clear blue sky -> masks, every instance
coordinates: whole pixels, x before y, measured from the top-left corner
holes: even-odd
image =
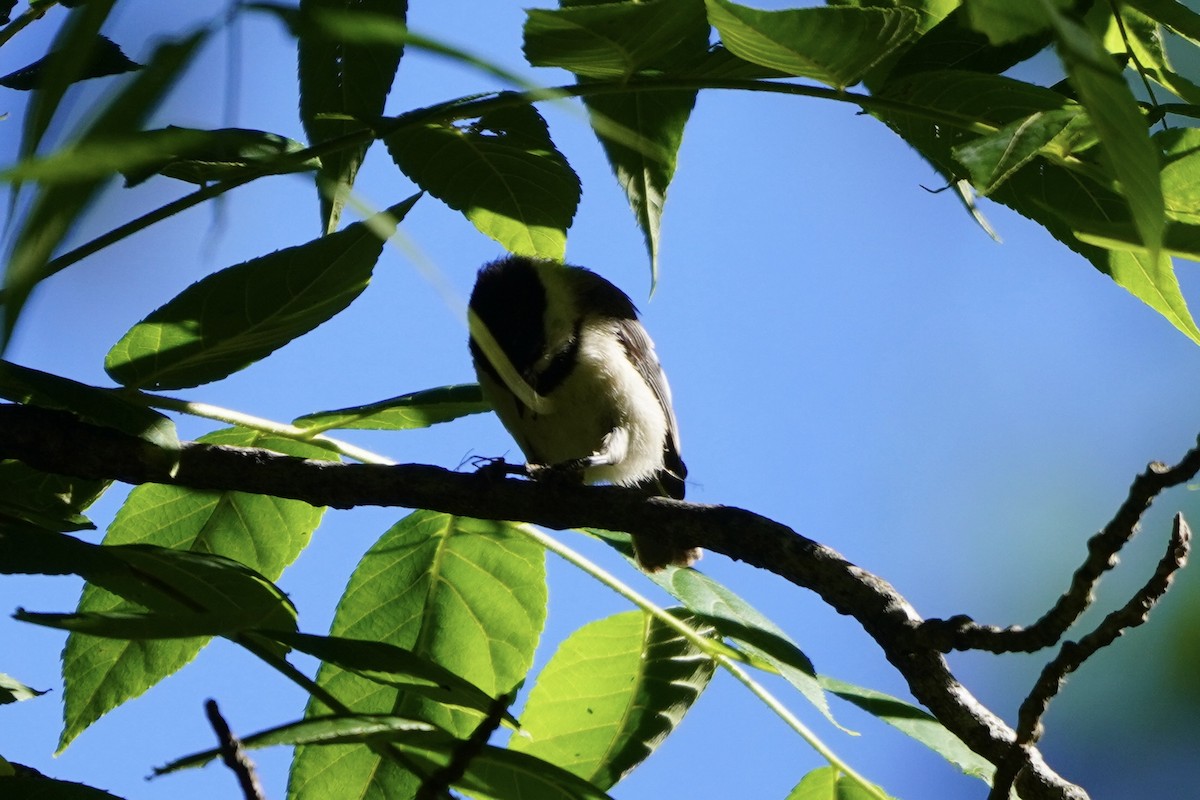
[[[1004,242],[991,241],[949,193],[930,194],[938,176],[884,126],[849,106],[794,97],[702,94],[686,134],[664,221],[661,279],[652,301],[643,243],[598,146],[577,110],[544,107],[555,141],[582,178],[585,194],[569,239],[568,260],[603,273],[637,300],[671,379],[690,476],[689,499],[742,506],[775,518],[887,578],[927,617],[967,612],[988,623],[1029,623],[1064,589],[1088,536],[1107,520],[1148,460],[1178,458],[1200,432],[1200,352],[1171,326],[1034,225],[984,201],[983,208]],[[0,710],[0,754],[60,778],[87,782],[131,799],[234,797],[234,780],[219,767],[143,783],[151,767],[212,744],[201,702],[214,696],[239,734],[297,717],[304,699],[251,659],[220,642],[148,694],[101,719],[56,760],[59,634],[0,617],[0,670],[54,694]],[[316,235],[316,197],[302,178],[280,177],[238,190],[215,209],[194,210],[87,260],[39,288],[8,357],[23,364],[106,386],[102,356],[130,325],[206,273]],[[180,395],[279,420],[472,379],[463,322],[407,260],[389,249],[369,290],[343,315],[241,374]],[[1153,795],[1200,778],[1200,744],[1175,726],[1196,716],[1169,681],[1170,621],[1196,602],[1200,581],[1187,571],[1157,618],[1084,667],[1052,708],[1044,747],[1049,763],[1103,800]],[[744,793],[780,798],[820,759],[728,677],[720,675],[661,752],[611,792],[623,800]],[[783,581],[711,554],[700,565],[784,626],[825,674],[906,696],[904,685],[856,623]],[[782,684],[779,696],[856,768],[901,798],[982,797],[985,790],[919,746],[845,705],[834,710],[860,737],[839,733]],[[279,582],[299,606],[304,630],[323,631],[357,558],[403,511],[329,512],[311,547]],[[304,138],[297,117],[292,46],[270,18],[249,16],[241,27],[241,86],[235,125]],[[567,83],[567,74],[521,67],[522,3],[413,2],[409,21],[414,30],[461,45],[547,84]],[[457,466],[470,455],[518,455],[500,424],[487,415],[411,433],[343,436],[398,460]],[[458,214],[426,197],[406,220],[406,232],[464,298],[478,266],[500,252]],[[571,629],[626,606],[551,556],[551,608],[539,664]],[[478,73],[414,52],[405,57],[388,109],[395,112],[496,86]],[[226,39],[216,38],[156,122],[200,126],[218,120],[228,91]],[[958,676],[995,710],[1012,720],[1042,657],[952,656]],[[1200,510],[1196,496],[1180,489],[1155,508],[1121,572],[1102,584],[1102,611],[1121,603],[1159,555],[1173,510]],[[148,56],[145,30],[178,30],[222,7],[210,2],[176,6],[125,4],[108,33],[136,59]],[[77,243],[187,191],[185,185],[157,178],[134,190],[109,190],[74,239]],[[72,579],[6,578],[0,582],[0,609],[69,610],[79,591]],[[414,191],[377,147],[369,155],[358,189],[380,207]],[[10,162],[20,130],[23,96],[0,95],[0,157]],[[2,73],[40,56],[46,39],[31,29],[3,50]],[[653,588],[599,546],[569,532],[561,537],[648,591]],[[287,753],[258,754],[270,797],[283,798]],[[1179,264],[1184,291],[1200,309],[1194,264]],[[107,497],[90,515],[103,528],[117,506]],[[79,114],[99,85],[86,85],[70,95]],[[193,438],[214,426],[184,419],[180,432]],[[1027,67],[1056,80],[1052,58]]]

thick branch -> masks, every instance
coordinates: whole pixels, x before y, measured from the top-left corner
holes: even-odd
[[[1015,739],[1014,731],[982,705],[952,676],[941,653],[917,641],[921,617],[888,582],[844,560],[838,553],[771,520],[742,509],[639,496],[636,492],[609,487],[571,487],[458,473],[427,465],[349,465],[277,455],[266,451],[185,443],[175,472],[165,469],[161,452],[145,442],[117,432],[79,422],[69,414],[22,406],[0,405],[0,458],[14,458],[46,471],[86,478],[110,478],[133,484],[157,483],[209,490],[234,490],[289,498],[340,508],[369,505],[423,508],[478,518],[527,521],[556,529],[595,527],[670,538],[680,546],[699,546],[774,573],[817,594],[839,612],[853,617],[863,626],[905,678],[914,696],[973,750],[999,765]],[[1052,771],[1030,747],[1030,762],[1017,784],[1023,798],[1085,798],[1087,794]]]

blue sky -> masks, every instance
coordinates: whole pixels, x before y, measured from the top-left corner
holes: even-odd
[[[1004,244],[989,239],[949,193],[931,194],[939,179],[900,139],[850,105],[787,97],[702,94],[684,140],[664,219],[661,277],[653,300],[642,241],[600,150],[577,108],[544,107],[555,141],[581,177],[585,194],[569,238],[568,261],[590,267],[624,288],[638,303],[672,382],[690,476],[689,499],[742,506],[775,518],[884,576],[927,617],[966,613],[994,623],[1030,622],[1064,589],[1088,536],[1107,520],[1147,461],[1180,457],[1200,430],[1198,350],[1168,323],[1030,223],[984,201],[983,208]],[[238,732],[247,733],[297,716],[304,699],[251,659],[220,643],[148,694],[100,720],[56,760],[59,634],[0,618],[1,670],[54,694],[2,710],[0,754],[57,777],[86,782],[132,799],[234,796],[234,781],[218,767],[143,783],[150,767],[211,744],[201,702],[215,696]],[[20,363],[106,386],[102,356],[129,326],[204,274],[317,234],[316,196],[300,177],[279,177],[236,191],[215,208],[192,210],[92,258],[44,284],[33,298],[8,357]],[[177,394],[278,420],[473,379],[462,320],[402,255],[389,249],[370,288],[347,312],[259,364],[216,384]],[[1186,572],[1156,619],[1085,666],[1050,710],[1047,761],[1102,800],[1145,794],[1200,777],[1200,746],[1173,726],[1196,716],[1169,681],[1170,625],[1196,597],[1197,579]],[[623,800],[747,792],[778,798],[821,759],[725,675],[719,677],[662,751],[611,792]],[[784,626],[824,673],[903,696],[906,689],[856,623],[782,581],[711,553],[699,565]],[[901,798],[983,796],[984,790],[924,749],[847,706],[834,707],[842,723],[863,733],[851,738],[829,726],[788,687],[769,682],[798,714],[859,770]],[[357,558],[403,511],[329,512],[311,547],[279,582],[299,606],[304,630],[322,631]],[[248,17],[241,29],[241,85],[235,124],[300,138],[290,43],[271,19]],[[520,3],[413,3],[409,24],[551,85],[569,81],[565,73],[521,68]],[[343,436],[395,459],[454,467],[473,455],[517,457],[517,448],[490,414],[416,432]],[[426,197],[409,216],[404,231],[465,299],[478,266],[500,252],[459,215]],[[551,608],[538,665],[571,629],[627,606],[551,556]],[[388,109],[395,112],[496,86],[481,74],[414,51],[405,57]],[[1043,657],[959,655],[950,660],[959,677],[996,711],[1011,720]],[[227,100],[226,40],[218,36],[156,121],[181,125],[210,125]],[[1102,585],[1102,611],[1120,604],[1158,558],[1173,510],[1197,510],[1195,494],[1179,489],[1154,508],[1121,571]],[[185,185],[158,178],[135,190],[109,190],[72,240],[78,243],[188,190]],[[68,610],[79,589],[70,579],[6,578],[0,585],[0,609]],[[189,21],[134,2],[117,15],[109,34],[136,58],[148,55],[145,29],[179,30]],[[376,147],[359,177],[361,195],[382,208],[414,190]],[[17,145],[22,97],[0,97],[0,155],[8,162]],[[3,73],[39,56],[46,40],[32,29],[4,49]],[[647,591],[653,588],[596,544],[564,532],[566,541]],[[283,797],[286,752],[257,755],[271,797]],[[1185,297],[1200,297],[1194,264],[1180,262]],[[103,527],[116,508],[116,492],[90,514]],[[85,112],[96,85],[72,93],[75,114]],[[193,438],[216,425],[183,419],[180,433]],[[1043,59],[1025,69],[1056,81],[1054,60]],[[216,16],[220,4],[194,3],[187,13]]]

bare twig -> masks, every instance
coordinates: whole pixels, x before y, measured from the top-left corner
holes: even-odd
[[[921,627],[920,636],[925,644],[942,652],[975,649],[998,653],[1009,652],[1031,652],[1054,645],[1091,604],[1095,587],[1103,573],[1113,568],[1117,562],[1117,554],[1134,536],[1143,513],[1161,492],[1190,480],[1200,471],[1200,444],[1190,450],[1174,467],[1154,462],[1133,481],[1126,499],[1106,526],[1088,541],[1086,559],[1073,575],[1071,585],[1050,610],[1032,625],[1003,627],[980,625],[964,615],[943,620],[929,619]]]
[[[206,715],[218,739],[222,760],[236,776],[245,800],[265,800],[265,795],[260,783],[253,763],[246,753],[241,742],[232,732],[219,710],[215,700],[210,699],[205,702]]]
[[[487,714],[474,730],[471,735],[456,748],[446,766],[438,770],[424,780],[415,796],[415,800],[435,800],[449,794],[449,788],[463,777],[471,761],[482,752],[490,737],[501,725],[506,711],[514,699],[512,694],[499,696],[491,703]]]
[[[1044,667],[1034,687],[1020,707],[1016,737],[1010,755],[998,765],[989,800],[1004,800],[1009,797],[1009,790],[1025,765],[1027,754],[1043,733],[1041,721],[1053,697],[1059,692],[1067,677],[1099,650],[1109,645],[1129,629],[1146,623],[1151,610],[1167,591],[1175,575],[1186,563],[1190,547],[1191,532],[1182,514],[1176,514],[1168,547],[1148,582],[1121,608],[1111,613],[1092,631],[1075,642],[1065,642],[1056,657]]]

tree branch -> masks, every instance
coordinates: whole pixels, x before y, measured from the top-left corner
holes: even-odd
[[[930,619],[922,625],[921,636],[926,644],[940,651],[980,649],[995,653],[1014,652],[1031,652],[1054,645],[1090,605],[1094,598],[1093,591],[1101,576],[1117,564],[1117,554],[1134,536],[1142,516],[1156,497],[1163,491],[1192,479],[1200,469],[1200,443],[1173,467],[1155,461],[1133,481],[1126,499],[1111,520],[1087,542],[1087,557],[1073,575],[1071,585],[1050,610],[1032,625],[1003,627],[980,625],[964,614],[944,620]]]
[[[0,408],[0,458],[14,458],[41,470],[86,478],[107,478],[135,484],[158,483],[207,490],[239,491],[284,497],[339,508],[367,505],[421,508],[478,518],[527,521],[555,529],[594,527],[669,538],[674,545],[702,547],[779,575],[793,584],[814,591],[838,612],[855,618],[880,646],[888,660],[904,676],[915,698],[977,753],[996,764],[1003,764],[1017,739],[1013,730],[982,704],[952,675],[939,649],[930,645],[926,624],[904,597],[883,579],[846,561],[836,552],[772,520],[739,508],[640,496],[637,492],[611,487],[575,487],[452,472],[438,467],[418,465],[381,466],[308,460],[258,450],[184,443],[176,471],[167,471],[161,453],[149,443],[112,430],[82,423],[68,413],[4,404]],[[1026,751],[1028,762],[1016,783],[1025,800],[1046,798],[1084,800],[1087,794],[1052,771],[1031,744]],[[1168,476],[1140,500],[1142,509],[1157,490],[1189,479],[1200,467],[1200,457],[1194,450],[1176,470],[1154,467],[1149,473]]]

